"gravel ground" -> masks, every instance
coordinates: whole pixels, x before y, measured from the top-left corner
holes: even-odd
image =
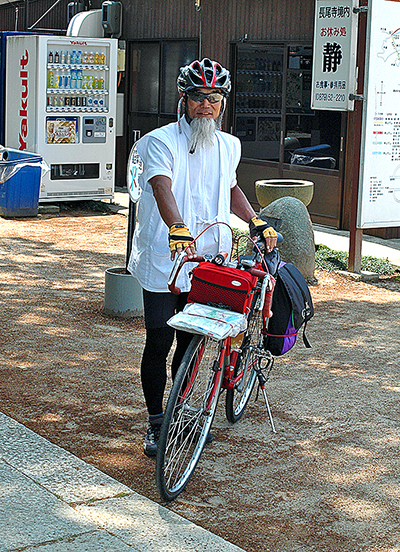
[[[307,328],[312,350],[303,349],[301,340],[291,352],[276,361],[269,384],[269,396],[278,432],[272,435],[262,400],[252,401],[243,420],[231,427],[225,419],[222,397],[213,432],[215,441],[208,446],[186,491],[169,508],[251,552],[400,551],[399,474],[400,411],[399,348],[400,294],[399,277],[386,278],[375,284],[350,281],[330,272],[316,271],[319,285],[311,287],[317,313]],[[141,448],[147,418],[139,382],[139,367],[144,338],[143,321],[111,318],[104,315],[104,272],[108,267],[125,265],[126,217],[94,210],[90,203],[65,206],[60,214],[13,220],[0,219],[0,289],[1,311],[0,389],[1,411],[153,500],[160,502],[154,483],[154,462],[143,456]]]

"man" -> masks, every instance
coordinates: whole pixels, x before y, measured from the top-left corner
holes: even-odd
[[[252,237],[258,234],[264,237],[267,251],[271,251],[276,244],[276,232],[258,218],[236,181],[236,171],[240,158],[240,141],[235,137],[219,130],[231,85],[229,72],[218,63],[206,58],[181,68],[177,82],[180,98],[178,109],[178,121],[148,133],[137,144],[137,150],[144,164],[144,170],[140,177],[142,191],[137,214],[138,223],[133,239],[128,269],[137,278],[143,289],[146,335],[146,341],[141,364],[141,380],[149,417],[148,428],[144,443],[144,453],[149,456],[155,456],[163,415],[163,398],[166,382],[166,360],[172,345],[175,331],[165,323],[176,311],[183,309],[190,289],[188,274],[190,267],[188,262],[182,270],[177,282],[183,293],[177,297],[168,291],[167,282],[175,255],[185,249],[190,259],[198,252],[202,255],[209,253],[214,255],[221,251],[231,251],[231,237],[229,229],[222,225],[216,225],[202,234],[195,244],[190,245],[194,238],[214,221],[230,222],[230,211],[249,223]],[[192,335],[178,330],[176,336],[177,343],[171,367],[172,377],[174,377]],[[179,116],[184,108],[184,116]]]

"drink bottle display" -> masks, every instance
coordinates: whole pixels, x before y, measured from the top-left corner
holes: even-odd
[[[47,95],[46,104],[48,111],[72,111],[76,108],[80,111],[107,111],[108,102],[107,97],[108,67],[106,67],[106,54],[98,50],[82,50],[54,48],[47,51],[47,89],[53,93]],[[85,99],[83,95],[88,95]]]

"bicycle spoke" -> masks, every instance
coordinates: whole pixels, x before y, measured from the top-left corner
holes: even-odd
[[[213,419],[219,396],[219,391],[222,379],[218,361],[221,354],[221,343],[197,335],[192,341],[175,378],[165,413],[165,418],[160,437],[156,468],[157,484],[161,496],[166,500],[172,500],[183,490],[190,478],[197,464],[205,444]]]

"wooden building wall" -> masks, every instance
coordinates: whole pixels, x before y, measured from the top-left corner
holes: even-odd
[[[0,30],[5,31],[25,31],[25,1],[2,4],[0,4]],[[54,34],[66,34],[59,31],[67,30],[67,6],[70,0],[62,0],[55,8],[48,13],[38,25],[39,28],[59,30]],[[34,24],[55,2],[55,0],[30,0],[28,7],[28,26]]]
[[[159,38],[175,38],[198,37],[200,33],[200,22],[202,30],[202,56],[216,59],[228,66],[229,42],[244,39],[245,35],[250,41],[293,39],[298,40],[312,40],[313,33],[314,1],[283,0],[281,3],[274,0],[201,0],[201,12],[196,12],[193,0],[165,0],[161,2],[144,0],[124,3],[124,17],[123,30],[124,38],[130,39]]]
[[[242,39],[246,36],[251,41],[292,39],[297,40],[312,40],[314,9],[314,0],[307,0],[303,2],[296,0],[283,0],[279,3],[274,0],[201,0],[201,12],[196,11],[193,0],[123,0],[123,39],[172,38],[198,37],[201,23],[202,29],[202,55],[217,58],[221,63],[228,64],[229,41]],[[0,30],[24,30],[25,16],[25,1],[0,4]],[[38,26],[50,29],[67,29],[67,7],[69,0],[62,0],[43,20]],[[28,20],[30,26],[54,4],[56,0],[30,0]],[[97,0],[91,4],[93,8],[101,8],[101,1]],[[18,8],[18,24],[16,29],[16,8]]]

